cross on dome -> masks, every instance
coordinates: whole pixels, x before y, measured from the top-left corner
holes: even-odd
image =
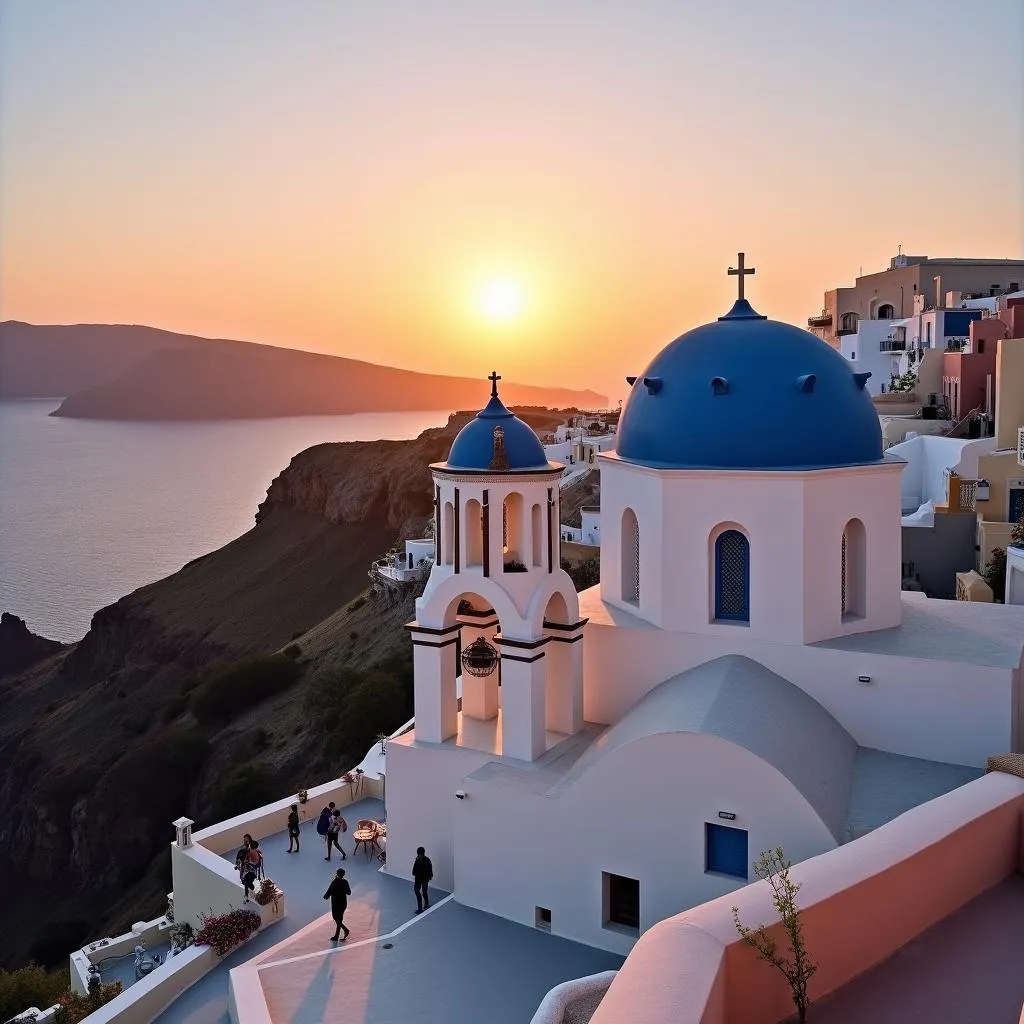
[[[496,371],[492,371],[488,378],[492,384],[491,398],[498,398],[497,382],[502,379],[501,376],[496,373]]]
[[[745,276],[756,274],[755,268],[749,268],[745,267],[745,253],[741,252],[738,255],[738,268],[729,267],[727,272],[729,276],[738,276],[738,300],[743,301],[745,297],[744,280]]]

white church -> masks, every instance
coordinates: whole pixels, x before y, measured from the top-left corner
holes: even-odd
[[[804,330],[759,316],[744,297],[741,254],[739,298],[727,314],[674,340],[635,378],[619,424],[616,452],[601,453],[601,583],[578,596],[559,559],[559,464],[548,463],[537,435],[503,406],[494,373],[489,404],[457,436],[446,462],[435,465],[435,563],[409,629],[414,647],[415,728],[387,745],[388,871],[406,878],[417,846],[427,847],[438,884],[463,904],[622,954],[655,922],[737,888],[753,877],[751,865],[763,849],[779,846],[796,862],[826,851],[982,774],[988,756],[1024,748],[1024,608],[931,600],[901,590],[901,460],[883,455],[879,423],[865,383],[840,354]]]

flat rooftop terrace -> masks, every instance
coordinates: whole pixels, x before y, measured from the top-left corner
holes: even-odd
[[[813,1006],[809,1014],[818,1024],[905,1024],[909,1022],[968,1022],[972,1024],[1017,1024],[1024,1001],[1024,941],[1020,938],[1024,917],[1024,876],[1016,874],[979,896],[885,960]]]

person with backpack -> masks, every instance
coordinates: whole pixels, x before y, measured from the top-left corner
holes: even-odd
[[[289,846],[287,852],[299,852],[300,823],[297,804],[292,804],[287,820],[287,827],[289,839]]]
[[[351,893],[351,888],[345,877],[345,869],[337,869],[335,878],[331,882],[323,898],[331,900],[331,913],[336,925],[336,929],[331,941],[339,941],[340,933],[344,930],[344,939],[348,938],[350,931],[344,923],[344,916],[347,909],[347,900]]]
[[[241,868],[241,879],[244,890],[244,902],[248,902],[251,895],[254,891],[255,881],[263,875],[263,856],[257,840],[251,840],[248,852],[243,860]]]
[[[326,838],[329,830],[329,826],[335,806],[332,801],[328,806],[322,809],[318,817],[316,825],[316,833],[322,837]]]
[[[426,856],[424,847],[419,847],[416,852],[416,856],[412,870],[412,875],[414,882],[414,890],[417,902],[417,914],[430,907],[428,889],[429,883],[433,876],[431,860]]]
[[[340,811],[335,809],[332,814],[331,820],[328,826],[327,839],[327,856],[325,859],[329,861],[331,855],[332,847],[336,847],[341,854],[343,860],[347,859],[347,855],[340,844],[339,839],[340,834],[347,831],[347,823],[341,815]]]
[[[243,844],[236,853],[235,862],[235,869],[241,875],[242,869],[242,865],[248,853],[253,840],[251,834],[245,833],[243,836]]]

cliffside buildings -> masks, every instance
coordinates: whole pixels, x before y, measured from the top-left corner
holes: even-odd
[[[980,774],[991,752],[1024,749],[1024,611],[934,600],[901,591],[901,459],[883,454],[878,419],[862,373],[810,334],[756,314],[742,293],[728,314],[675,340],[635,379],[619,425],[616,450],[602,455],[601,583],[578,596],[559,566],[557,475],[532,432],[503,408],[495,385],[489,404],[455,441],[447,462],[434,466],[438,557],[410,628],[415,658],[416,727],[388,746],[389,870],[401,874],[419,844],[431,848],[438,882],[468,906],[619,953],[655,922],[744,885],[760,850],[781,845],[798,861],[826,853]]]

